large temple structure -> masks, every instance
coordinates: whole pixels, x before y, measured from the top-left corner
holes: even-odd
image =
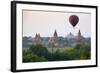
[[[81,31],[79,30],[75,38],[76,38],[77,41],[79,41],[84,38],[83,37],[81,34]]]
[[[33,44],[41,44],[42,43],[42,39],[40,35],[41,34],[37,34],[36,34],[34,39],[33,37]]]
[[[51,36],[48,42],[53,46],[57,46],[57,38],[58,36],[56,30],[55,31],[52,37]]]

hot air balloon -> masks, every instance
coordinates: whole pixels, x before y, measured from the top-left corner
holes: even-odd
[[[70,25],[71,23],[74,28],[76,25],[79,21],[79,20],[78,16],[75,15],[71,15],[69,18]]]

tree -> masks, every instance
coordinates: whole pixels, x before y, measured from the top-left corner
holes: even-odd
[[[90,59],[91,53],[90,44],[82,43],[81,44],[77,44],[74,49],[78,52],[76,53],[79,53],[80,59]]]
[[[23,62],[38,62],[43,61],[47,61],[47,59],[46,58],[42,56],[40,57],[35,54],[32,53],[30,49],[26,49],[28,50],[23,50]]]
[[[37,45],[30,45],[29,48],[32,52],[32,53],[37,55],[40,56],[45,56],[49,53],[47,49],[47,48],[40,44],[35,44]]]

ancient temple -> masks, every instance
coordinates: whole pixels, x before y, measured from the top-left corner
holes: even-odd
[[[37,34],[36,34],[34,39],[33,37],[33,44],[41,44],[42,40],[41,36],[39,35],[41,34]]]
[[[77,34],[76,39],[77,41],[81,41],[80,40],[82,36],[81,35],[80,29]]]
[[[56,30],[55,31],[53,37],[57,38],[58,36]]]
[[[53,35],[54,36],[50,37],[49,42],[51,44],[54,46],[56,46],[57,42],[57,38],[58,36],[56,30],[55,30]]]

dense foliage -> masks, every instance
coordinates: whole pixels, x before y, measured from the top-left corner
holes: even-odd
[[[61,49],[57,49],[56,51],[52,52],[49,51],[48,48],[47,48],[44,46],[40,44],[32,45],[30,45],[28,49],[23,49],[23,62],[36,62],[51,61],[57,61],[72,60],[83,60],[90,59],[91,55],[90,52],[91,52],[90,48],[91,48],[89,44],[81,43],[82,44],[78,44],[74,47],[73,48],[73,49],[66,50],[68,49],[61,51]],[[54,48],[53,48],[51,49],[56,49]]]

